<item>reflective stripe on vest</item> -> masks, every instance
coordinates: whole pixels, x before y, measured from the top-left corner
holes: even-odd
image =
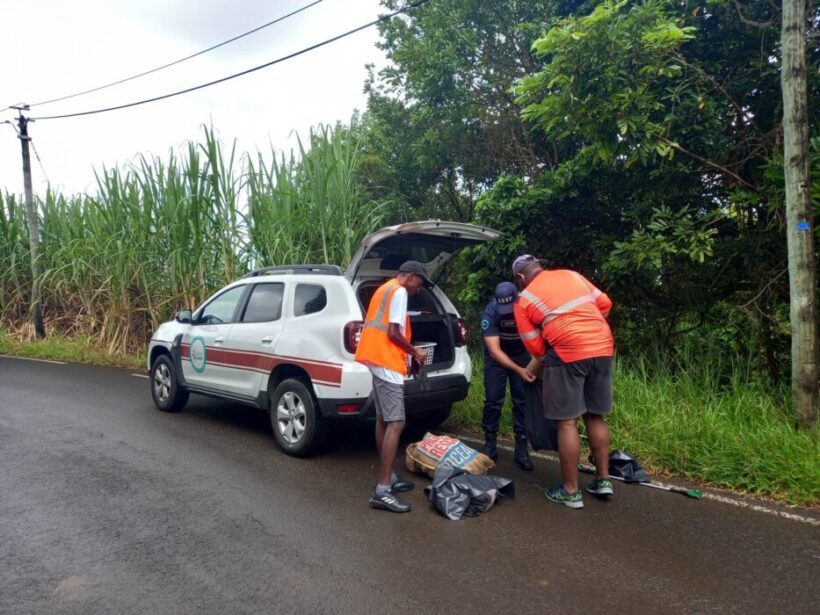
[[[594,302],[602,293],[598,288],[591,292],[569,301],[560,306],[550,310],[545,303],[538,297],[527,290],[521,291],[520,295],[532,303],[541,313],[543,318],[539,326],[544,327],[557,317],[589,302]],[[533,339],[538,336],[531,332],[522,337],[522,339]],[[583,278],[575,272],[570,272],[577,278],[583,283]]]
[[[370,320],[365,323],[364,328],[373,328],[386,333],[388,332],[388,326],[383,323],[384,316],[393,294],[398,286],[398,283],[393,282],[389,290],[383,294],[382,299],[373,320]]]
[[[542,321],[541,326],[543,327],[559,316],[587,303],[594,302],[597,297],[601,294],[601,290],[597,290],[572,300],[553,310],[547,312]]]
[[[525,289],[521,291],[520,296],[526,299],[531,303],[544,314],[549,313],[549,309],[543,301],[532,293]]]

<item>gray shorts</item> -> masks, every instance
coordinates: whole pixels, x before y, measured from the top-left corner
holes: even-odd
[[[608,414],[612,408],[612,357],[597,357],[554,366],[547,366],[544,370],[544,417],[553,420],[568,420],[580,417],[587,412],[602,415]]]
[[[396,384],[388,382],[378,377],[373,376],[373,394],[375,407],[377,416],[381,416],[384,422],[388,422],[405,421],[404,388],[403,384]]]

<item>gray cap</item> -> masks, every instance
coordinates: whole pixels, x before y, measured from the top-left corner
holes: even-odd
[[[406,261],[397,269],[401,273],[409,273],[414,274],[422,278],[425,282],[432,283],[428,275],[426,268],[420,262],[414,261]]]
[[[520,256],[516,258],[512,265],[512,269],[514,277],[520,273],[533,262],[537,260],[535,257],[529,254],[525,254]]]

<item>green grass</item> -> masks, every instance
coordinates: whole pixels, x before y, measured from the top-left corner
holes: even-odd
[[[146,365],[146,358],[144,353],[136,354],[125,354],[117,353],[111,354],[106,350],[94,346],[92,342],[87,336],[81,335],[71,338],[67,338],[57,334],[53,334],[43,340],[25,340],[0,330],[0,355],[9,355],[23,357],[38,358],[71,362],[76,362],[125,367],[144,370]]]
[[[686,369],[676,369],[655,361],[650,369],[645,362],[618,360],[614,372],[614,409],[609,419],[613,448],[626,449],[638,458],[645,467],[655,473],[672,474],[710,485],[800,505],[820,505],[820,426],[808,431],[797,428],[789,415],[787,391],[768,388],[754,381],[743,362],[697,361],[685,362]],[[456,405],[447,425],[454,428],[480,432],[483,399],[482,364],[476,359],[474,366],[475,374],[468,398]],[[511,412],[508,399],[503,412],[501,430],[504,435],[511,435]]]

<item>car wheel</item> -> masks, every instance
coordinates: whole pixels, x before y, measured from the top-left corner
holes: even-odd
[[[155,404],[160,411],[171,412],[180,411],[186,404],[189,397],[189,392],[181,387],[178,382],[175,367],[169,355],[159,355],[152,365],[150,376],[151,393]]]
[[[306,383],[296,378],[289,378],[282,381],[276,388],[271,398],[270,411],[272,429],[277,443],[286,453],[296,456],[306,456],[316,452],[322,443],[325,431],[325,424],[313,394]]]

